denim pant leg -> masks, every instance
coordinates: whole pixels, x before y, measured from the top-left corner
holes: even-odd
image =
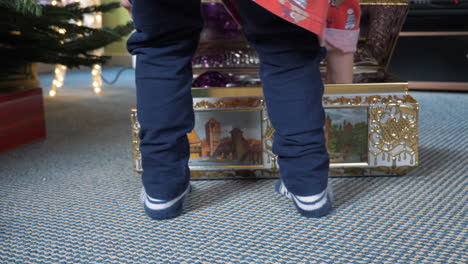
[[[194,127],[193,103],[191,94],[192,74],[191,61],[197,46],[200,32],[203,26],[200,8],[200,0],[133,0],[132,14],[136,29],[128,41],[127,46],[130,53],[137,56],[136,71],[137,103],[137,110],[138,120],[141,126],[140,135],[141,142],[140,146],[143,170],[142,181],[148,195],[157,199],[173,199],[182,193],[189,183],[190,173],[188,168],[189,150],[187,135]]]
[[[288,190],[294,194],[303,196],[312,195],[322,192],[328,184],[329,158],[325,143],[325,138],[323,129],[325,117],[322,101],[324,89],[319,70],[319,63],[325,56],[326,50],[320,47],[317,36],[310,32],[280,18],[261,7],[252,1],[238,0],[237,4],[242,17],[244,31],[251,45],[258,53],[261,61],[260,70],[260,75],[263,85],[263,90],[270,120],[275,130],[273,152],[277,155],[282,179]]]

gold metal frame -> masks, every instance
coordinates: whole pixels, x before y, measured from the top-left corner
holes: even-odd
[[[405,81],[400,83],[373,83],[351,84],[326,84],[324,93],[327,95],[336,94],[365,94],[408,93],[408,85]],[[243,87],[221,87],[199,88],[192,88],[192,94],[194,98],[203,97],[217,97],[221,98],[226,97],[263,97],[263,90],[261,86]]]
[[[323,102],[325,108],[367,108],[368,122],[368,153],[367,162],[347,163],[331,163],[330,176],[388,175],[401,175],[413,168],[418,166],[418,142],[419,104],[408,94],[407,83],[379,83],[377,84],[362,84],[326,85],[325,94]],[[210,166],[205,167],[199,166],[192,169],[192,179],[243,178],[273,178],[279,176],[276,157],[272,152],[272,143],[274,130],[266,115],[264,101],[261,96],[261,87],[215,87],[213,88],[193,88],[194,105],[194,111],[262,111],[263,120],[261,125],[264,156],[262,167],[228,166],[214,168]],[[132,131],[134,166],[135,171],[141,172],[141,155],[138,149],[139,142],[138,135],[139,127],[136,116],[136,110],[132,109]],[[381,137],[381,142],[375,139]]]

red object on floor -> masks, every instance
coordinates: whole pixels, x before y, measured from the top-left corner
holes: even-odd
[[[0,152],[6,151],[22,145],[43,139],[46,137],[46,132],[44,108],[42,92],[42,88],[37,88],[4,94],[0,94]]]

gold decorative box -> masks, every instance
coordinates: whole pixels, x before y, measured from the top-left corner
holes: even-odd
[[[408,84],[387,72],[387,65],[394,48],[407,11],[407,1],[362,1],[361,35],[355,59],[354,76],[355,84],[326,84],[323,102],[326,114],[325,132],[331,160],[330,176],[397,175],[403,174],[418,165],[418,102],[408,94]],[[258,58],[241,37],[232,33],[231,40],[217,40],[214,28],[208,28],[211,37],[208,41],[203,39],[193,63],[195,78],[214,71],[231,76],[236,81],[224,87],[194,87],[192,91],[196,122],[194,130],[188,135],[191,147],[190,166],[192,179],[263,178],[277,177],[279,172],[276,157],[272,152],[272,144],[274,131],[267,116],[257,72]],[[134,168],[135,172],[142,172],[138,133],[139,129],[136,109],[131,110]],[[214,60],[209,60],[214,51],[219,54]],[[216,61],[220,54],[224,55],[223,60]],[[207,1],[213,3],[222,4],[217,1]]]

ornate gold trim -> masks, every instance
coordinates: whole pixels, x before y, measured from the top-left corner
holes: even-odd
[[[136,108],[132,108],[131,111],[131,133],[132,145],[133,167],[134,171],[141,173],[143,171],[141,163],[142,161],[141,153],[139,149],[140,142],[139,135],[140,127],[139,123],[137,119],[137,112]]]
[[[214,111],[213,108],[237,108],[241,107],[246,108],[251,108],[260,107],[264,105],[264,100],[260,98],[251,98],[243,99],[235,98],[229,99],[219,99],[214,102],[212,102],[205,100],[200,101],[193,103],[193,107],[195,111],[199,111],[205,109],[208,111]],[[253,111],[250,109],[240,109],[235,111]],[[219,109],[218,111],[232,111],[234,110],[223,110]]]
[[[373,155],[374,159],[371,164],[375,166],[379,165],[378,158],[384,162],[391,163],[391,168],[397,169],[397,163],[408,158],[410,166],[417,166],[418,162],[418,139],[419,105],[411,96],[407,95],[402,100],[397,98],[386,101],[377,102],[373,103],[369,113],[369,153]]]
[[[227,97],[263,97],[262,87],[211,87],[209,88],[192,88],[192,95],[194,98],[207,97],[216,97],[220,98]]]
[[[402,175],[419,164],[418,140],[419,104],[415,99],[406,93],[401,94],[373,95],[366,95],[354,94],[354,96],[326,96],[323,101],[325,108],[343,108],[366,107],[368,111],[368,161],[356,163],[331,163],[330,175],[337,176],[382,175]],[[264,156],[263,165],[229,166],[192,166],[192,174],[194,179],[237,178],[253,177],[258,178],[266,178],[277,177],[279,173],[275,156],[272,151],[272,147],[274,130],[263,109],[264,103],[262,98],[241,98],[211,99],[207,98],[194,102],[195,111],[232,111],[240,111],[244,110],[261,111],[263,120],[261,125]],[[136,109],[132,109],[132,136],[134,163],[134,170],[141,173],[141,155],[139,151],[139,140],[138,135],[139,127],[136,114]],[[220,100],[227,100],[229,103],[220,103]],[[245,109],[250,105],[253,109]],[[241,107],[236,110],[236,106]],[[251,103],[246,104],[247,100]]]
[[[370,93],[374,94],[387,93],[406,93],[408,90],[408,82],[402,82],[400,83],[364,83],[342,84],[325,84],[325,94],[363,94]]]
[[[347,107],[350,106],[368,106],[377,103],[381,103],[385,104],[394,100],[402,103],[401,96],[397,95],[377,95],[365,96],[357,95],[359,96],[351,97],[345,96],[335,97],[323,96],[323,103],[326,107],[326,105],[334,105],[339,106],[339,105]]]
[[[362,94],[370,93],[374,94],[383,93],[407,93],[408,89],[408,82],[403,82],[401,83],[384,83],[338,84],[326,84],[324,93],[328,95],[333,94],[357,94],[364,93]],[[262,97],[263,93],[262,87],[258,86],[253,86],[251,87],[221,87],[199,88],[192,88],[192,94],[194,98],[207,97]]]

